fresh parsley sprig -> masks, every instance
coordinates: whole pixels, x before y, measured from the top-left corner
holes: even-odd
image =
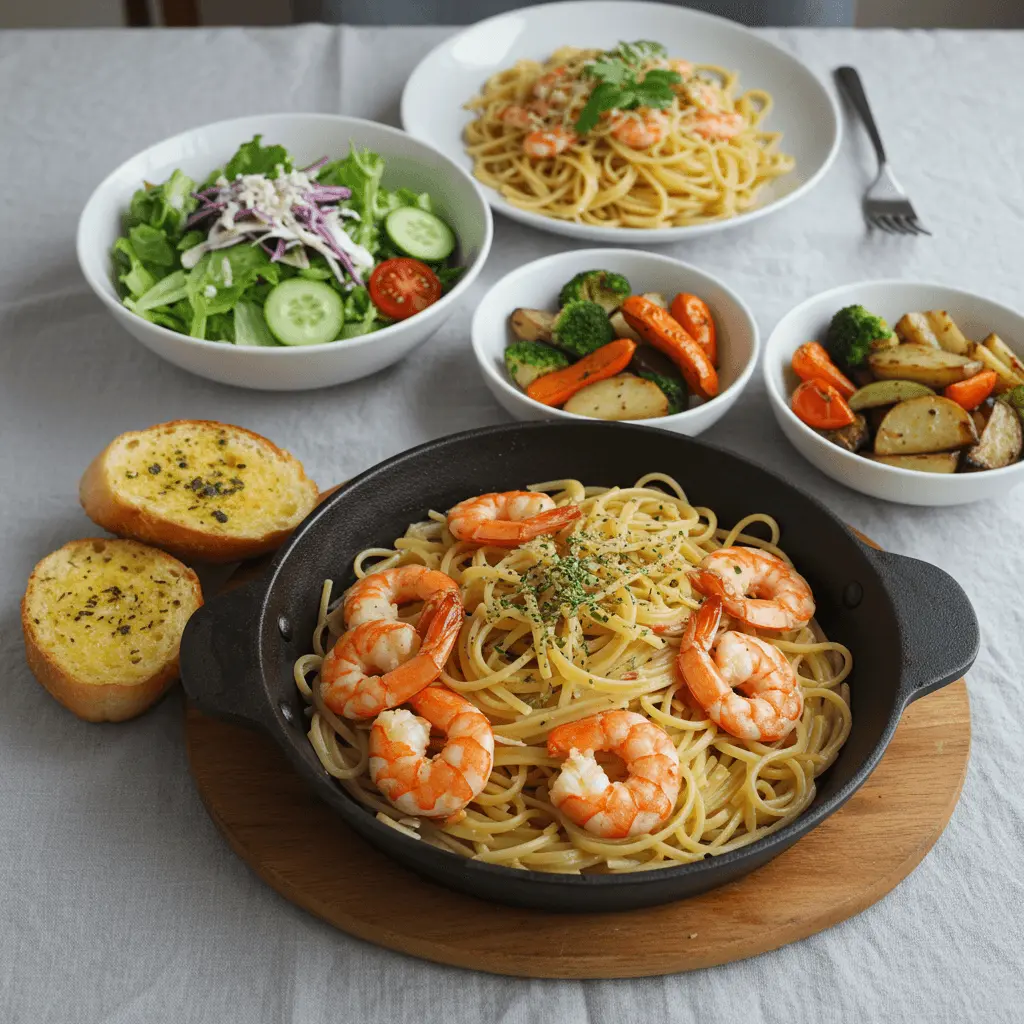
[[[643,107],[662,109],[670,105],[674,95],[672,87],[683,80],[677,72],[658,68],[642,71],[647,64],[668,54],[660,43],[642,40],[631,43],[620,42],[617,48],[602,55],[592,64],[586,65],[582,73],[599,81],[574,125],[576,132],[582,136],[596,126],[603,112],[614,109],[628,110]]]

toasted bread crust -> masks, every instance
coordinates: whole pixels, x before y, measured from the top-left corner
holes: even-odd
[[[77,677],[63,665],[32,615],[29,602],[44,566],[53,555],[43,558],[30,575],[25,594],[21,602],[21,619],[28,665],[39,682],[59,703],[79,717],[89,722],[122,721],[138,716],[154,704],[177,679],[179,666],[178,645],[174,645],[172,654],[147,677],[141,680],[121,681],[113,679],[108,683],[97,683]],[[197,608],[204,603],[198,578],[193,571],[162,551],[148,549],[151,555],[172,564],[180,574],[180,579],[190,587]],[[96,543],[112,544],[125,543],[107,538],[84,538],[64,546],[60,551],[73,546]],[[106,642],[98,637],[97,644]]]
[[[268,451],[298,480],[293,493],[299,513],[288,527],[265,530],[258,534],[192,526],[174,520],[119,490],[109,470],[110,457],[129,436],[145,435],[148,431],[129,432],[114,439],[89,465],[80,482],[79,497],[86,514],[99,525],[117,535],[155,545],[181,558],[217,563],[231,562],[260,556],[274,550],[284,542],[301,520],[318,502],[318,488],[307,476],[299,460],[257,433],[239,427],[206,420],[177,420],[147,428],[152,431],[183,427],[199,430],[228,431],[237,436],[248,438]]]

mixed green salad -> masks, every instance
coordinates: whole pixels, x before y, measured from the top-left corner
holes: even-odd
[[[453,285],[464,269],[448,265],[457,243],[452,229],[433,212],[430,194],[381,187],[385,160],[378,154],[352,146],[346,158],[330,161],[327,157],[299,170],[283,146],[264,146],[259,134],[239,148],[227,165],[198,184],[178,169],[160,185],[146,184],[134,194],[124,220],[124,233],[112,247],[116,278],[124,306],[147,320],[191,337],[248,346],[311,345],[364,335],[422,311]]]

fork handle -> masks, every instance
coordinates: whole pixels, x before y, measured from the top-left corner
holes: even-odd
[[[874,147],[879,163],[884,164],[887,160],[885,150],[867,99],[860,76],[855,68],[847,66],[837,68],[835,72],[836,79],[852,105],[861,119]]]

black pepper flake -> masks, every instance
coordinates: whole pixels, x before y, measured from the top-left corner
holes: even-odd
[[[178,468],[185,469],[188,465],[186,461],[182,460],[178,462]]]
[[[128,479],[133,479],[137,478],[138,474],[136,471],[130,470],[125,471],[125,477]]]
[[[228,517],[223,511],[219,510],[214,510],[212,513],[213,518],[221,523],[225,523],[228,521]]]
[[[226,446],[227,444],[227,439],[225,438],[220,438],[218,441],[218,445],[221,446]]]
[[[130,631],[131,627],[128,625],[123,625],[119,627],[118,632],[123,635],[127,635]]]
[[[152,475],[158,475],[161,471],[161,467],[159,463],[154,463],[149,466],[147,471]]]

